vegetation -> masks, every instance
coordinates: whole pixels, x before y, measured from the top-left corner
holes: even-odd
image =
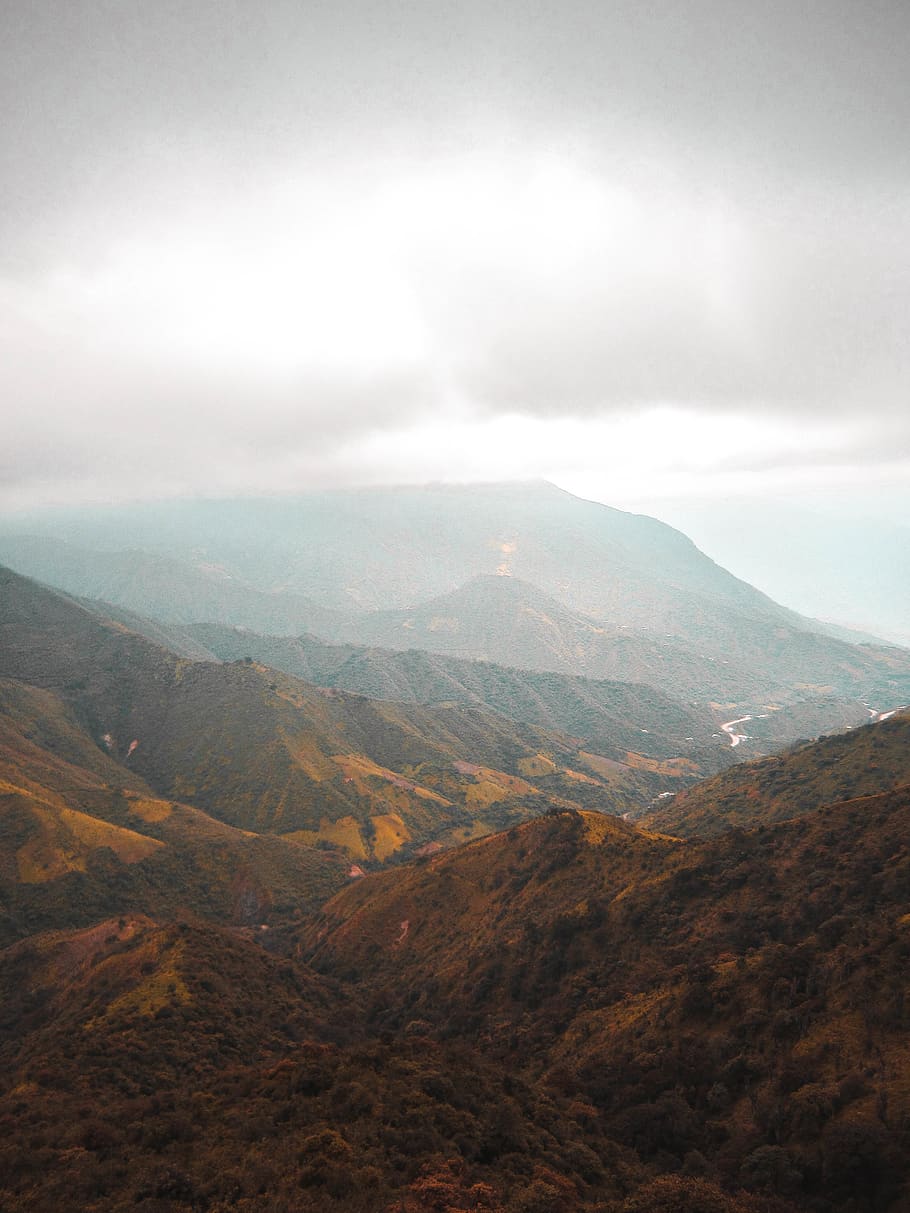
[[[340,893],[321,914],[271,939],[272,955],[232,930],[184,918],[167,926],[128,914],[82,930],[32,936],[2,954],[0,1045],[7,1079],[1,1104],[3,1207],[38,1210],[66,1207],[272,1210],[583,1209],[621,1213],[658,1209],[723,1213],[901,1209],[906,1199],[910,1076],[907,989],[910,796],[897,791],[770,829],[689,846],[595,814],[557,813],[396,872],[368,877]]]
[[[344,977],[371,993],[377,1026],[398,1034],[416,1017],[439,1039],[471,1040],[479,1052],[540,1086],[583,1104],[606,1137],[673,1182],[696,1177],[802,1209],[902,1209],[910,1119],[907,990],[910,793],[895,792],[824,810],[798,821],[693,847],[586,814],[552,816],[428,861],[390,879],[379,874],[338,895],[304,934],[304,953],[320,971]]]
[[[821,732],[836,728],[845,701],[873,694],[889,707],[910,701],[910,662],[904,649],[866,643],[787,610],[716,565],[680,533],[655,520],[579,500],[549,484],[402,489],[315,494],[277,500],[165,504],[70,516],[65,543],[51,521],[30,520],[28,536],[10,521],[0,535],[0,558],[13,567],[73,593],[104,599],[163,624],[219,623],[285,637],[311,631],[327,641],[468,657],[541,671],[648,684],[683,700],[747,705],[784,704],[831,694],[842,701]],[[115,550],[129,533],[129,551]]]
[[[682,792],[647,816],[648,826],[685,837],[716,834],[735,826],[740,827],[777,822],[806,814],[824,805],[910,784],[910,710],[848,733],[820,739],[815,743],[803,743],[784,753],[738,767]]]
[[[185,634],[221,660],[236,660],[249,651],[264,664],[322,686],[331,686],[381,699],[424,704],[456,701],[471,704],[515,720],[583,738],[587,747],[616,758],[631,749],[659,759],[685,753],[698,759],[706,773],[732,762],[728,739],[717,737],[714,717],[708,708],[695,709],[655,687],[639,683],[600,680],[501,665],[481,660],[467,660],[411,648],[405,650],[325,643],[311,636],[287,637],[258,635],[249,631],[202,624],[188,628]]]
[[[425,1210],[563,1213],[900,1213],[910,1204],[910,796],[906,773],[908,714],[738,769],[654,814],[649,829],[579,805],[608,802],[632,778],[692,778],[684,763],[625,750],[619,759],[460,702],[427,709],[323,690],[245,660],[225,666],[181,659],[76,603],[0,573],[0,1208],[13,1213],[143,1210],[147,1213],[421,1213]],[[709,823],[718,836],[690,842],[665,832],[667,814]]]
[[[450,839],[475,822],[487,831],[566,802],[619,811],[646,804],[660,789],[693,781],[698,766],[663,772],[615,766],[608,780],[587,769],[587,782],[573,776],[584,764],[580,740],[505,718],[482,707],[453,702],[429,706],[378,701],[341,691],[322,689],[244,659],[228,664],[185,660],[73,601],[8,572],[0,570],[0,677],[38,689],[18,694],[56,694],[55,718],[66,718],[71,750],[110,781],[150,790],[159,797],[190,804],[239,829],[347,843],[351,858],[387,858],[412,842],[415,847]],[[393,810],[403,822],[395,847],[377,856],[371,845],[376,819]],[[472,770],[476,764],[486,768],[508,796],[485,797]],[[522,764],[543,754],[549,761],[540,780],[520,779]],[[340,836],[337,821],[358,823]],[[99,768],[99,748],[111,761]],[[13,720],[21,710],[11,703]]]

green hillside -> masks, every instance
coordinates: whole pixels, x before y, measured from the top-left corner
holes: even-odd
[[[718,737],[713,715],[707,709],[697,710],[647,684],[587,679],[451,657],[415,648],[401,651],[352,645],[328,645],[309,635],[295,638],[261,636],[244,629],[231,629],[205,624],[188,628],[185,636],[217,658],[229,661],[251,655],[259,662],[322,686],[331,686],[376,698],[412,703],[466,702],[512,719],[577,736],[600,752],[620,759],[630,749],[652,758],[691,757],[705,770],[732,760],[728,739]]]

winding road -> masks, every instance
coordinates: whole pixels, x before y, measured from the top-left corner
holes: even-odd
[[[753,715],[749,714],[721,725],[721,730],[730,737],[731,746],[735,747],[742,741],[747,739],[747,735],[735,732],[735,726],[739,724],[753,719]]]

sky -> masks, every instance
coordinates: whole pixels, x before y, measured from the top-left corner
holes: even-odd
[[[0,50],[0,402],[0,509],[179,495],[281,492],[336,485],[545,477],[580,495],[673,519],[737,511],[753,520],[762,501],[902,526],[910,519],[910,85],[910,8],[901,0],[686,0],[385,1],[193,0],[5,0]]]

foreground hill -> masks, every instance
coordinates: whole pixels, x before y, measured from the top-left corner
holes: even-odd
[[[61,845],[60,829],[87,843],[76,815],[92,816],[106,860],[83,875],[104,875],[111,899],[82,929],[36,933],[0,952],[0,1204],[14,1213],[72,1207],[157,1213],[228,1212],[422,1213],[432,1209],[534,1213],[903,1213],[910,1198],[910,1002],[909,991],[910,789],[900,788],[816,809],[795,820],[690,843],[599,813],[556,809],[490,837],[352,882],[309,916],[283,915],[264,933],[243,915],[203,924],[192,912],[136,912],[131,877],[180,850],[180,829],[195,837],[199,811],[152,798],[135,770],[115,797],[105,790],[121,747],[92,749],[78,714],[93,688],[85,674],[63,698],[45,688],[3,686],[5,777],[19,777],[12,829],[34,812],[49,839],[7,835],[5,854],[25,886],[46,859],[72,861],[75,870],[31,882],[37,889],[80,878],[78,846]],[[87,613],[83,639],[141,663],[134,640]],[[159,694],[171,696],[170,660],[191,683],[193,667],[157,650]],[[895,717],[856,738],[889,734],[904,721]],[[16,661],[30,660],[26,632],[17,632]],[[44,604],[61,629],[69,604]],[[848,746],[828,768],[837,787],[837,764],[850,761]],[[0,896],[15,883],[8,865]]]
[[[702,1174],[802,1210],[905,1209],[910,1156],[910,1060],[906,960],[910,952],[906,910],[910,876],[910,795],[905,789],[839,805],[783,825],[695,846],[648,834],[598,815],[566,814],[537,821],[397,873],[394,880],[378,875],[340,893],[304,935],[300,952],[323,972],[346,976],[373,995],[377,1023],[394,1034],[416,1021],[427,1034],[465,1039],[527,1078],[585,1102],[607,1137],[663,1172]],[[641,1208],[722,1208],[679,1200]]]
[[[791,751],[737,767],[669,798],[646,817],[648,827],[685,837],[717,834],[731,828],[773,823],[809,813],[824,804],[864,796],[910,784],[910,711],[906,711],[844,734],[801,745]]]
[[[0,1099],[0,1198],[5,1209],[49,1213],[64,1208],[180,1213],[203,1209],[248,1213],[407,1210],[595,1209],[636,1213],[644,1206],[625,1202],[625,1194],[648,1186],[648,1175],[632,1153],[605,1142],[583,1112],[557,1093],[522,1080],[458,1042],[436,1042],[417,1031],[399,1039],[380,1039],[365,1028],[364,1002],[355,994],[293,961],[274,957],[218,928],[187,922],[166,925],[133,917],[103,922],[85,931],[40,935],[0,954],[0,1055],[6,1080]],[[760,1213],[753,1206],[731,1201],[715,1208],[726,1213]]]
[[[0,1054],[8,1081],[1,1099],[3,1197],[7,1208],[49,1210],[71,1201],[97,1208],[372,1210],[479,1209],[622,1213],[783,1213],[787,1210],[897,1212],[906,1206],[910,1059],[905,991],[910,802],[904,792],[839,806],[760,833],[735,834],[695,848],[598,815],[567,813],[535,821],[408,869],[368,878],[339,895],[301,936],[302,951],[320,971],[271,956],[219,929],[122,917],[81,932],[37,936],[0,955]],[[39,1154],[29,1144],[37,1124],[43,1137]]]
[[[162,797],[189,803],[233,827],[342,846],[351,858],[384,860],[404,849],[468,838],[557,805],[587,805],[624,811],[653,797],[657,788],[692,779],[699,771],[693,762],[620,762],[588,751],[578,741],[458,703],[428,708],[377,701],[312,685],[246,661],[228,665],[184,660],[67,598],[7,571],[0,571],[0,675],[58,693],[92,741]]]
[[[123,917],[83,931],[35,936],[0,955],[0,1055],[8,1081],[0,1098],[2,1198],[9,1209],[157,1209],[419,1211],[432,1209],[614,1213],[896,1213],[906,1206],[908,1090],[905,910],[910,800],[894,792],[757,834],[740,834],[695,848],[598,815],[567,813],[534,821],[410,868],[368,878],[339,895],[301,937],[315,967],[274,956],[215,927]]]

